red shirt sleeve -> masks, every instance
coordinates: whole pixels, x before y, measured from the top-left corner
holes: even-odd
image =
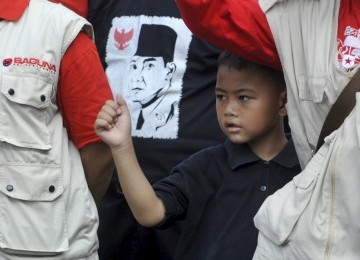
[[[246,59],[280,70],[281,66],[280,60],[277,52],[274,40],[265,16],[259,5],[257,0],[176,0],[178,6],[180,10],[182,17],[189,28],[193,33],[220,48],[231,52]]]
[[[81,148],[87,144],[99,141],[99,137],[94,133],[94,123],[98,113],[106,100],[113,99],[112,93],[104,71],[100,61],[96,47],[89,37],[82,33],[80,33],[65,53],[60,66],[60,75],[58,85],[58,101],[64,120],[64,126],[67,128],[70,139],[73,141],[77,148]]]

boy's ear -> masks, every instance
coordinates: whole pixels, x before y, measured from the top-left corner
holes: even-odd
[[[287,102],[287,91],[285,90],[280,93],[280,97],[279,101],[280,99],[279,114],[280,116],[285,117],[287,114],[286,104]]]

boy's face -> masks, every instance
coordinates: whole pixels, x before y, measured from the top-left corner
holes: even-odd
[[[245,69],[240,71],[223,65],[218,68],[216,91],[216,108],[218,121],[222,130],[233,143],[258,143],[266,140],[275,134],[278,134],[279,128],[282,132],[283,116],[287,115],[284,105],[286,98],[286,91],[281,92],[278,88],[269,83],[269,79],[260,70]]]

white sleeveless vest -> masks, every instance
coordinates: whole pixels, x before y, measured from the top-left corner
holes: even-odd
[[[284,0],[261,0],[260,5],[265,12],[273,35],[284,71],[288,88],[288,109],[290,125],[302,166],[308,163],[316,146],[322,125],[329,110],[354,72],[348,74],[339,69],[337,58],[337,35],[339,0],[312,0],[306,1]]]
[[[325,143],[312,159],[311,152],[315,148],[322,125],[330,108],[357,69],[347,73],[340,70],[337,59],[337,37],[339,0],[260,0],[260,4],[266,15],[273,34],[284,70],[288,89],[288,112],[292,132],[303,167],[307,164],[306,168],[287,185],[266,199],[255,217],[254,222],[259,231],[258,245],[253,259],[340,259],[353,260],[360,258],[360,221],[360,204],[356,201],[360,196],[359,186],[360,180],[360,93],[357,93],[357,104],[342,126],[325,139]]]
[[[57,103],[56,98],[60,61],[67,48],[84,27],[92,38],[92,28],[87,21],[64,7],[41,0],[31,0],[21,19],[15,22],[0,21],[0,90],[0,259],[23,259],[20,255],[33,256],[25,259],[48,259],[96,259],[98,246],[97,237],[98,218],[95,204],[87,186],[79,154],[73,143],[69,141]]]

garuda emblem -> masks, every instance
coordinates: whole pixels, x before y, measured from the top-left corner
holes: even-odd
[[[120,49],[118,50],[123,50],[129,45],[128,42],[132,39],[133,35],[133,29],[129,30],[131,31],[125,32],[124,28],[123,30],[122,28],[121,31],[118,31],[116,28],[114,34],[115,44],[116,48]]]

